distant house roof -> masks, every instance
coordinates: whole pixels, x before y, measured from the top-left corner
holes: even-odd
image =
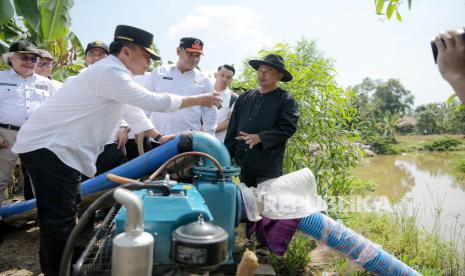
[[[416,121],[415,117],[406,115],[397,120],[396,125],[398,127],[412,126],[416,125]]]

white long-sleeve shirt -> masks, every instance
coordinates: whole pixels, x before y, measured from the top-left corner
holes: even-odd
[[[145,81],[145,87],[149,90],[159,94],[165,92],[183,96],[199,95],[206,93],[210,93],[214,91],[213,85],[209,78],[203,73],[196,69],[183,73],[174,65],[156,67],[152,72],[148,80]],[[217,115],[217,111],[216,107],[208,108],[209,107],[194,106],[196,107],[185,108],[169,114],[157,112],[152,112],[149,116],[157,130],[164,134],[173,134],[188,131],[197,131],[201,130],[201,117],[203,122],[203,130],[213,135],[215,134]]]
[[[21,127],[31,114],[33,112],[43,104],[47,98],[55,93],[55,88],[51,80],[34,73],[29,77],[25,79],[19,75],[12,69],[0,72],[0,124],[8,124]]]
[[[19,131],[16,142],[12,149],[15,153],[24,153],[42,148],[46,148],[56,154],[60,160],[69,166],[90,177],[96,173],[95,163],[98,155],[101,151],[122,116],[137,133],[146,130],[147,122],[133,120],[133,116],[124,116],[127,104],[150,110],[164,112],[174,111],[180,108],[183,98],[175,95],[152,93],[135,82],[132,74],[117,57],[111,55],[95,64],[77,76],[65,82],[59,93],[50,98],[43,106],[32,115]],[[140,118],[145,117],[142,110],[136,109]]]
[[[232,92],[229,88],[224,89],[226,90],[220,91],[219,91],[222,102],[222,106],[219,110],[218,108],[217,123],[218,125],[228,120],[234,108],[234,104],[230,104]],[[222,142],[224,142],[225,136],[227,131],[227,127],[225,130],[221,131],[215,133],[215,136]]]

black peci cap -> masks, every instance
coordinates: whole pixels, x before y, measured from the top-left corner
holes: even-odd
[[[159,60],[160,58],[151,48],[153,41],[153,34],[150,33],[141,29],[136,28],[131,26],[123,25],[118,25],[115,30],[114,41],[127,41],[142,47],[148,52],[153,60]]]
[[[24,53],[28,54],[27,53],[39,55],[36,46],[30,42],[25,40],[18,40],[10,45],[9,50],[9,52]]]
[[[203,54],[203,43],[200,39],[192,37],[183,37],[185,38],[181,38],[180,42],[179,47],[183,48],[188,52],[194,52]]]
[[[88,51],[93,48],[100,48],[104,50],[108,55],[109,53],[109,49],[108,45],[101,41],[97,40],[98,41],[94,41],[89,43],[88,42],[85,52],[86,55]]]

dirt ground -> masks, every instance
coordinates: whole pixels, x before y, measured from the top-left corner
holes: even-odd
[[[3,240],[0,244],[0,276],[13,275],[24,276],[39,275],[40,269],[38,253],[39,237],[39,229],[34,219],[29,219],[16,222],[6,225],[2,225],[4,233]]]

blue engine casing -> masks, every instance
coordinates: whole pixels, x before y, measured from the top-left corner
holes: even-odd
[[[213,216],[213,223],[223,228],[228,234],[228,248],[229,258],[226,263],[232,263],[234,254],[235,242],[235,228],[239,225],[241,212],[240,199],[240,192],[236,185],[229,181],[210,181],[202,179],[196,179],[195,184],[198,190],[203,197]]]
[[[170,257],[170,252],[172,232],[177,228],[181,226],[198,220],[198,215],[203,214],[206,221],[212,221],[213,217],[203,198],[196,188],[190,184],[177,184],[171,187],[171,194],[163,197],[162,193],[158,193],[151,190],[146,190],[134,191],[142,199],[144,208],[144,230],[154,236],[155,241],[154,260],[154,264],[172,264]],[[115,217],[116,229],[117,234],[123,232],[126,219],[126,209],[124,206]]]
[[[193,185],[180,183],[171,186],[172,192],[168,197],[160,194],[152,195],[150,191],[144,190],[136,192],[143,199],[144,213],[144,230],[154,235],[155,241],[154,265],[174,264],[169,259],[172,233],[176,228],[197,220],[199,214],[203,214],[205,219],[223,228],[228,234],[228,258],[225,263],[230,264],[234,262],[235,236],[235,228],[239,225],[241,213],[241,198],[239,189],[232,181],[233,176],[239,176],[240,168],[231,165],[231,160],[226,147],[213,136],[202,132],[195,132],[190,139],[185,140],[192,142],[192,150],[208,153],[215,157],[221,165],[223,172],[222,176],[209,159],[203,159],[203,165],[192,168],[195,175]],[[116,216],[117,233],[123,232],[126,218],[126,211],[123,207]]]

